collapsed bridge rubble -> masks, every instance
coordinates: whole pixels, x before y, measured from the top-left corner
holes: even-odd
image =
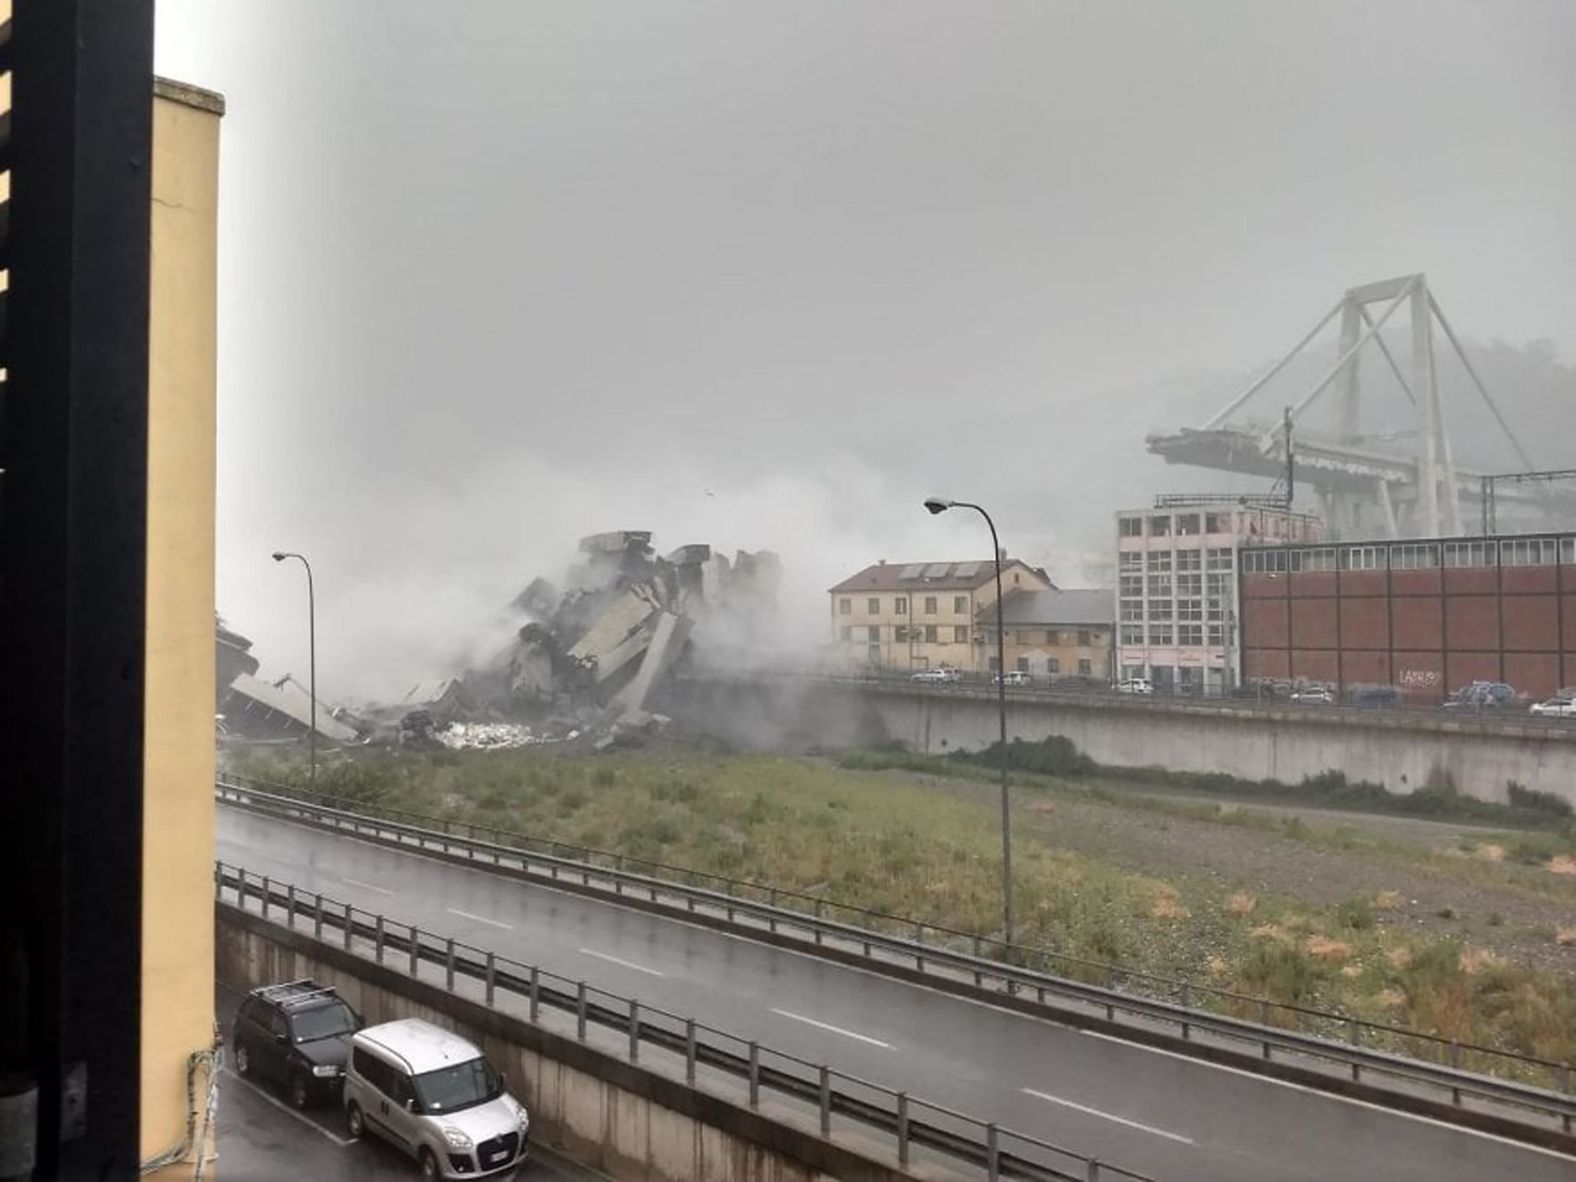
[[[732,560],[705,544],[685,545],[660,558],[647,531],[621,530],[584,536],[561,589],[543,577],[534,578],[508,606],[513,635],[490,659],[450,680],[428,701],[409,700],[397,734],[401,745],[496,748],[586,738],[599,750],[659,728],[668,721],[647,705],[680,662],[734,652],[773,630],[782,565],[774,553],[738,551]]]

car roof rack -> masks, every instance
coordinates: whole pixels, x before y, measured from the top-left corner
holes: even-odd
[[[309,978],[263,987],[253,992],[284,1007],[294,1007],[309,1001],[319,1000],[325,997],[337,997],[337,990],[332,986],[319,986]]]

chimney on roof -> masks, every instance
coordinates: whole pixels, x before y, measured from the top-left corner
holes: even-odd
[[[878,560],[878,566],[882,566],[886,565],[886,560],[883,558]]]
[[[999,548],[997,552],[997,557],[1000,562],[1005,563],[1008,561],[1008,554],[1006,548]]]

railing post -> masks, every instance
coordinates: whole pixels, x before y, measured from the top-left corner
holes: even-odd
[[[1098,1160],[1092,1158],[1088,1160],[1087,1169],[1086,1182],[1099,1182],[1101,1170],[1100,1164]]]
[[[1355,1047],[1361,1045],[1361,1025],[1355,1017],[1350,1017],[1349,1022],[1349,1041]],[[1355,1061],[1351,1065],[1351,1077],[1353,1082],[1360,1082],[1361,1064]]]
[[[540,967],[532,965],[530,973],[529,995],[530,999],[530,1018],[532,1022],[538,1021],[540,1010]]]
[[[293,929],[295,926],[295,905],[296,889],[293,883],[288,885],[287,890],[287,927]]]
[[[825,1065],[821,1065],[819,1069],[820,1074],[819,1079],[820,1131],[823,1138],[830,1135],[831,1103],[830,1069]]]
[[[1183,981],[1180,986],[1180,997],[1181,1007],[1184,1011],[1190,1008],[1190,987],[1188,982]],[[1184,1019],[1181,1024],[1182,1037],[1185,1042],[1190,1036],[1190,1023]]]
[[[450,937],[446,939],[445,958],[445,968],[446,972],[445,979],[446,989],[452,992],[454,990],[456,957],[454,937]]]
[[[377,963],[382,964],[384,957],[385,935],[385,917],[381,914],[377,914],[375,921],[375,959]]]
[[[485,1004],[490,1007],[494,1005],[496,982],[496,957],[494,952],[489,951],[486,957],[485,980]]]
[[[998,1143],[998,1129],[996,1124],[992,1123],[986,1125],[987,1177],[991,1182],[997,1182],[1000,1176],[999,1148]]]
[[[757,1042],[751,1041],[748,1045],[748,1069],[749,1103],[752,1108],[758,1107],[759,1099],[760,1076],[759,1071],[759,1047]]]
[[[352,905],[348,902],[344,905],[343,926],[343,947],[348,950],[351,946],[354,926]]]
[[[685,1052],[686,1074],[686,1082],[691,1085],[695,1084],[696,1074],[696,1032],[694,1018],[686,1019],[686,1047]]]
[[[261,914],[264,919],[268,918],[269,910],[270,880],[268,876],[263,876],[262,881],[261,908]]]
[[[908,1096],[903,1092],[898,1092],[896,1097],[897,1113],[897,1126],[898,1158],[900,1166],[907,1166],[909,1161],[909,1129]]]
[[[418,976],[420,942],[419,937],[419,930],[414,925],[410,925],[409,932],[409,945],[408,949],[409,959],[409,975],[414,978]]]
[[[577,984],[577,1000],[576,1004],[577,1016],[577,1039],[581,1042],[585,1042],[587,1018],[587,991],[585,981],[581,980]]]
[[[322,935],[323,917],[323,901],[321,893],[317,893],[315,897],[314,914],[314,938],[321,939]]]
[[[818,922],[814,932],[814,942],[818,945],[822,944],[823,940],[823,933],[819,924],[823,916],[823,900],[817,896],[815,901],[814,910],[814,914],[815,918]]]
[[[639,1004],[637,999],[631,998],[629,1004],[628,1030],[629,1036],[629,1056],[631,1062],[638,1062],[639,1054],[639,1041],[640,1027]]]

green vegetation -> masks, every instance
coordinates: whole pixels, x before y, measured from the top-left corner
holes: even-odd
[[[837,766],[810,760],[764,756],[574,756],[508,751],[361,755],[321,769],[319,790],[352,798],[368,809],[396,808],[766,884],[779,889],[990,937],[1000,932],[999,831],[995,808],[899,775],[869,774],[864,768],[895,768],[991,779],[984,755],[931,760],[901,752],[856,752]],[[1561,973],[1512,965],[1458,941],[1408,933],[1386,918],[1394,899],[1355,897],[1327,908],[1288,897],[1235,891],[1207,872],[1161,879],[1048,843],[1029,825],[1013,851],[1021,943],[1133,972],[1176,977],[1279,1002],[1318,1007],[1557,1061],[1576,1059],[1576,991]],[[1036,769],[1067,764],[1065,751],[1029,752],[1027,743],[1014,755],[1035,770],[1016,772],[1027,810],[1052,806],[1051,790],[1288,834],[1300,822],[1197,802],[1135,797],[1092,783],[1058,781]],[[300,766],[253,760],[233,767],[236,772],[306,787]],[[1103,982],[1106,970],[1062,959],[1057,970]],[[1214,996],[1209,1003],[1258,1018],[1258,1005]],[[1457,854],[1455,861],[1487,871],[1501,869]],[[1554,834],[1534,833],[1528,840],[1557,842]]]

